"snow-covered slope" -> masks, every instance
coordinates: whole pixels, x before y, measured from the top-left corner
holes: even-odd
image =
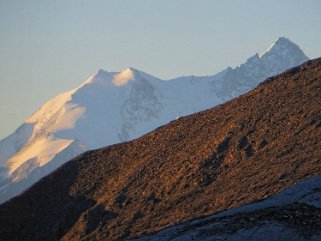
[[[259,202],[255,202],[241,207],[225,211],[215,215],[197,219],[167,228],[157,233],[145,236],[135,239],[137,241],[147,241],[160,240],[165,241],[170,240],[174,241],[202,240],[255,241],[267,240],[272,241],[284,240],[299,241],[307,240],[312,241],[321,240],[321,176],[318,176],[308,179],[285,190],[273,197]]]
[[[181,77],[166,81],[132,68],[119,72],[108,72],[101,69],[76,89],[61,94],[46,103],[28,119],[11,135],[0,141],[0,203],[7,200],[21,192],[68,160],[85,151],[136,138],[178,117],[194,113],[217,105],[246,92],[268,77],[300,64],[308,59],[297,45],[284,38],[279,38],[270,48],[261,55],[257,54],[247,60],[247,62],[233,69],[228,68],[213,76],[199,77],[193,76]]]

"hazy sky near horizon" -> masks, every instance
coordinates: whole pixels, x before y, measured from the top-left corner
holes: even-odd
[[[262,52],[280,36],[285,36],[300,46],[310,58],[321,57],[321,1],[315,0],[223,0],[219,1],[207,0],[83,0],[0,0],[0,115],[1,119],[0,132],[0,139],[11,133],[42,104],[60,92],[76,87],[101,68],[110,71],[119,71],[131,66],[161,78],[167,79],[183,75],[205,75],[214,74],[229,66],[233,67],[243,62],[249,57],[258,52]]]

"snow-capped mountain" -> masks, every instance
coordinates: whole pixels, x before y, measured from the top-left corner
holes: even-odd
[[[228,68],[215,75],[202,77],[188,76],[165,81],[157,78],[133,68],[129,68],[120,72],[108,72],[101,69],[76,89],[60,94],[46,103],[29,118],[12,134],[0,142],[0,203],[5,201],[18,194],[61,165],[84,151],[134,139],[176,118],[200,111],[222,103],[246,92],[268,77],[279,73],[289,68],[300,64],[308,60],[300,48],[286,38],[280,38],[261,55],[255,55],[236,68]]]

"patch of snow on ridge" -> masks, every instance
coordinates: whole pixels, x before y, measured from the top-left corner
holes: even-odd
[[[54,132],[56,132],[67,129],[73,129],[76,127],[75,125],[78,120],[83,117],[86,111],[86,108],[83,107],[72,103],[66,103],[63,110],[64,110],[63,114],[59,122],[56,124],[52,130]]]
[[[26,148],[19,152],[6,163],[6,165],[9,169],[8,176],[12,175],[21,165],[31,159],[35,159],[36,161],[35,166],[40,167],[44,165],[53,158],[56,154],[60,152],[70,145],[74,141],[69,140],[58,139],[52,136],[49,136],[36,141]],[[14,181],[20,180],[21,177],[15,176]]]
[[[26,120],[26,124],[27,123],[33,124],[36,123],[36,129],[41,129],[52,117],[60,108],[62,108],[65,103],[71,99],[71,95],[76,91],[76,89],[57,95],[57,96],[50,100],[37,110],[31,117]]]
[[[117,86],[119,86],[126,85],[130,79],[131,80],[135,78],[134,77],[132,70],[129,68],[127,68],[127,69],[115,75],[112,81],[113,84]]]

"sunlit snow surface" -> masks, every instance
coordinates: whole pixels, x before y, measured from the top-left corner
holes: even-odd
[[[76,89],[60,94],[45,104],[30,117],[12,134],[0,142],[0,203],[18,194],[61,165],[84,151],[134,139],[174,119],[178,116],[185,116],[212,107],[247,92],[268,77],[279,73],[291,67],[298,65],[307,60],[306,56],[295,44],[284,38],[280,38],[261,57],[257,54],[247,60],[247,62],[233,69],[229,67],[216,75],[201,77],[191,76],[181,77],[166,81],[157,78],[133,68],[129,68],[119,72],[108,72],[101,69]]]

